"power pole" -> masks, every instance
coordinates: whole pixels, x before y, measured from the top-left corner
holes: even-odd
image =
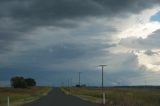
[[[70,82],[68,78],[68,89],[70,86]]]
[[[79,87],[81,84],[81,72],[79,72]]]
[[[106,65],[100,65],[98,66],[102,68],[102,87],[101,85],[102,91],[103,103],[104,105],[105,103],[105,95],[104,88],[104,84],[103,79],[104,81],[104,76],[103,71],[105,66],[108,66]]]
[[[101,87],[103,92],[104,86],[104,80],[103,82],[104,78],[103,71],[104,71],[104,67],[108,65],[100,65],[98,66],[102,68],[102,86]]]

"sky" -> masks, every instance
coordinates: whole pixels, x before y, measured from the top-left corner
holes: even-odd
[[[74,85],[78,83],[78,73],[81,72],[81,84],[84,84],[92,86],[101,86],[101,67],[97,66],[103,64],[107,65],[104,69],[104,85],[107,86],[130,85],[160,85],[160,34],[160,0],[79,0],[0,0],[0,86],[8,86],[11,77],[18,76],[31,77],[35,79],[39,85],[61,86],[69,84]]]

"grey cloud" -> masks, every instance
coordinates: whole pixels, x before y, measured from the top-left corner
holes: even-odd
[[[8,51],[11,51],[12,47],[14,42],[21,40],[23,40],[25,39],[18,35],[21,33],[15,32],[10,32],[4,31],[0,31],[0,46],[1,50],[0,48],[0,54]]]
[[[146,49],[145,54],[150,56],[155,55],[159,54],[156,52],[151,51],[153,50],[147,50]]]
[[[119,44],[124,46],[127,47],[137,49],[146,49],[144,50],[152,49],[156,49],[160,47],[160,43],[158,42],[160,42],[160,38],[159,33],[160,35],[160,30],[158,30],[156,31],[149,36],[149,37],[145,39],[139,38],[138,39],[133,37],[129,38],[122,39]]]
[[[117,86],[118,84],[125,85],[131,85],[133,81],[134,82],[136,81],[134,80],[131,81],[132,78],[135,78],[141,76],[141,74],[140,70],[141,70],[138,65],[138,61],[137,56],[132,53],[121,53],[117,54],[111,54],[111,60],[107,60],[109,61],[108,66],[106,69],[107,70],[106,73],[106,82],[109,78],[111,80],[107,83],[113,83],[114,82]],[[108,84],[110,85],[112,84]]]
[[[9,44],[13,44],[18,38],[19,37],[23,38],[24,36],[23,32],[24,33],[26,33],[31,30],[34,30],[34,28],[42,26],[52,26],[70,28],[70,27],[75,28],[84,18],[95,17],[108,17],[113,18],[117,16],[126,16],[125,14],[133,13],[137,13],[142,10],[151,6],[158,3],[158,1],[157,0],[153,1],[149,0],[147,2],[143,0],[126,0],[122,1],[112,0],[84,0],[86,1],[78,0],[51,0],[53,1],[47,0],[1,0],[0,3],[0,30],[1,47],[5,50],[9,49]],[[110,30],[108,26],[108,28],[111,32],[116,31],[116,29],[111,27],[110,26]],[[7,38],[1,38],[5,36]],[[92,29],[93,30],[96,28]]]
[[[107,51],[104,51],[104,49],[109,48],[114,46],[116,45],[104,44],[100,44],[94,45],[93,43],[89,44],[73,43],[62,43],[64,44],[51,45],[48,47],[39,49],[35,49],[31,51],[27,51],[23,52],[19,55],[13,58],[16,58],[11,61],[15,67],[16,63],[19,67],[19,65],[23,67],[24,66],[43,67],[43,66],[45,67],[49,64],[66,64],[78,59],[80,61],[84,59],[89,59],[89,60],[93,58],[106,55]],[[69,65],[71,65],[70,63]]]
[[[133,81],[134,82],[136,81],[130,79],[135,78],[142,76],[140,75],[144,73],[141,73],[137,67],[137,60],[133,54],[118,54],[117,56],[113,55],[111,55],[117,59],[112,58],[112,60],[118,61],[119,64],[121,64],[121,67],[118,67],[120,65],[117,64],[114,66],[111,67],[117,67],[117,69],[116,70],[116,71],[109,68],[105,68],[104,72],[105,70],[104,77],[105,75],[104,81],[105,85],[113,85],[113,83],[119,84],[118,83],[120,82],[121,85],[131,85]],[[21,70],[23,70],[21,73],[22,73],[26,75],[30,74],[28,72],[28,71],[32,73],[31,75],[37,76],[37,73],[39,77],[40,76],[46,75],[49,77],[43,79],[50,82],[51,80],[55,81],[55,80],[58,81],[58,85],[62,80],[60,80],[58,77],[58,80],[56,80],[57,76],[57,75],[54,71],[55,69],[58,73],[59,72],[58,76],[62,76],[63,77],[62,73],[66,74],[65,75],[69,74],[67,78],[65,77],[68,81],[69,78],[73,78],[76,79],[76,75],[74,75],[72,74],[75,73],[77,74],[78,71],[81,71],[82,73],[83,79],[83,83],[92,82],[89,84],[93,85],[91,84],[99,85],[101,79],[100,78],[100,72],[96,70],[96,72],[94,71],[96,68],[96,66],[92,66],[92,70],[88,71],[87,69],[85,70],[82,68],[85,66],[81,67],[73,67],[76,66],[75,65],[77,61],[76,61],[72,63],[71,62],[72,68],[73,66],[72,70],[68,70],[68,68],[66,67],[63,69],[56,69],[56,67],[55,67],[52,69],[50,69],[49,73],[48,72],[47,70],[39,67],[35,69],[30,67],[31,68],[28,68],[25,66],[26,67],[25,72],[23,69],[24,67],[23,65]],[[83,62],[86,63],[87,59],[87,58],[82,58]],[[55,58],[50,58],[54,61],[52,61],[54,64]],[[94,62],[99,61],[98,59],[95,61],[89,61],[93,63]],[[93,58],[93,56],[90,56],[89,58]],[[89,77],[86,75],[90,74],[90,76]],[[62,67],[64,67],[62,63],[61,66]],[[107,59],[106,61],[111,61]],[[97,55],[99,54],[95,55],[94,56],[99,56]],[[43,57],[44,62],[45,64],[45,61]],[[44,71],[39,71],[39,70],[43,70]],[[66,61],[67,63],[70,61]],[[74,70],[78,70],[77,72]],[[42,80],[40,79],[39,79],[40,81]],[[37,52],[40,53],[42,52]],[[38,70],[37,72],[35,71]],[[75,60],[71,60],[73,61]],[[110,67],[109,65],[108,67]],[[16,70],[15,68],[14,70]],[[71,72],[72,71],[74,72]]]
[[[35,40],[35,45],[38,42],[40,36],[36,36],[33,33],[30,35],[30,32],[38,27],[43,27],[48,26],[68,28],[74,28],[78,25],[83,21],[87,22],[90,17],[94,17],[96,18],[103,17],[112,19],[116,17],[126,17],[133,13],[138,13],[144,9],[149,8],[159,3],[159,0],[122,0],[124,1],[116,0],[0,0],[0,49],[1,47],[0,53],[11,50],[13,45],[17,43],[14,42],[22,41],[21,42],[25,41],[24,45],[17,46],[22,48],[27,46],[30,42],[25,39],[28,36],[34,36],[37,41]],[[67,64],[69,68],[74,64],[74,60],[78,60],[76,64],[80,61],[84,63],[78,66],[83,66],[78,70],[86,71],[81,68],[85,67],[87,71],[87,68],[84,64],[89,65],[95,64],[99,63],[103,61],[106,62],[108,57],[108,52],[103,50],[116,45],[102,44],[97,41],[96,42],[91,39],[85,44],[80,43],[86,38],[75,37],[74,35],[90,35],[89,32],[93,30],[91,34],[97,32],[96,28],[99,28],[99,26],[96,26],[82,33],[81,34],[79,30],[68,36],[73,37],[79,42],[75,43],[72,43],[72,39],[67,38],[70,43],[66,43],[64,38],[65,34],[64,32],[61,39],[65,42],[63,45],[54,45],[51,43],[49,47],[40,48],[40,49],[35,48],[24,52],[17,55],[8,61],[11,62],[12,67],[15,67],[14,71],[17,74],[21,73],[22,75],[28,73],[27,69],[33,71],[31,74],[37,75],[35,70],[48,70],[41,67],[50,64],[62,64],[62,69],[67,67],[63,67],[63,63]],[[128,65],[127,69],[121,69],[121,73],[122,73],[129,68],[135,67],[134,64],[128,64],[134,59],[132,58],[128,59],[121,62],[121,59],[128,58],[124,56],[124,58],[119,58],[113,59],[123,64],[120,65]],[[110,26],[106,28],[110,30],[100,28],[100,32],[104,30],[109,32],[113,32],[118,31]],[[142,45],[146,44],[151,45],[145,42],[142,38],[138,42],[134,41],[138,46],[140,42]],[[61,40],[57,40],[58,34],[53,32],[54,37],[53,41],[58,42]],[[42,37],[49,33],[43,33]],[[7,71],[9,75],[14,74]],[[22,70],[22,73],[17,71],[18,70]],[[123,44],[126,45],[126,44],[123,40]],[[128,46],[131,45],[127,43]],[[43,41],[46,42],[46,39]],[[52,42],[51,39],[49,42]],[[155,45],[157,46],[157,42]],[[24,67],[26,70],[24,71]],[[40,71],[37,72],[41,73]]]
[[[145,8],[147,8],[155,4],[156,3],[160,3],[158,0],[133,0],[135,1],[131,0],[125,0],[121,1],[115,0],[92,0],[95,1],[99,4],[103,5],[105,8],[110,9],[113,11],[118,12],[123,11],[130,12],[128,11],[136,13],[144,9]],[[125,9],[128,8],[128,10]]]
[[[131,81],[130,79],[140,76],[140,74],[139,70],[135,70],[130,68],[130,69],[119,70],[119,72],[111,73],[106,74],[106,75],[108,78],[109,79],[111,80],[108,82],[113,83],[113,82],[116,83],[116,87],[118,85],[131,85],[133,84],[131,83],[136,81],[134,80]],[[107,77],[106,80],[107,81]],[[110,83],[109,85],[111,85]]]
[[[14,21],[13,19],[7,18],[1,18],[0,21],[0,48],[1,48],[0,50],[0,54],[7,51],[11,51],[12,47],[13,46],[15,42],[20,41],[26,40],[26,37],[24,35],[26,31],[27,33],[28,29],[25,25],[20,24],[18,21]]]

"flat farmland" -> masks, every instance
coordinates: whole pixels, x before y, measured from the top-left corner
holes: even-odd
[[[7,99],[9,96],[10,100],[10,104],[13,106],[19,106],[24,103],[33,101],[39,98],[48,94],[51,90],[51,88],[49,87],[35,87],[31,88],[22,89],[6,88],[0,88],[0,106],[6,106],[7,102]]]
[[[160,89],[152,89],[134,88],[106,88],[104,91],[106,95],[106,105],[109,106],[160,106]],[[101,104],[102,104],[102,92],[100,88],[62,88],[63,91],[68,94],[76,96],[82,99],[87,101],[94,102]]]

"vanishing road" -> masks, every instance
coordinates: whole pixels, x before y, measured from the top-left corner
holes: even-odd
[[[38,100],[24,105],[22,106],[100,106],[102,105],[95,104],[88,102],[80,100],[79,98],[67,95],[64,94],[61,90],[57,88],[57,89],[52,90],[49,94],[48,96],[45,96]]]

